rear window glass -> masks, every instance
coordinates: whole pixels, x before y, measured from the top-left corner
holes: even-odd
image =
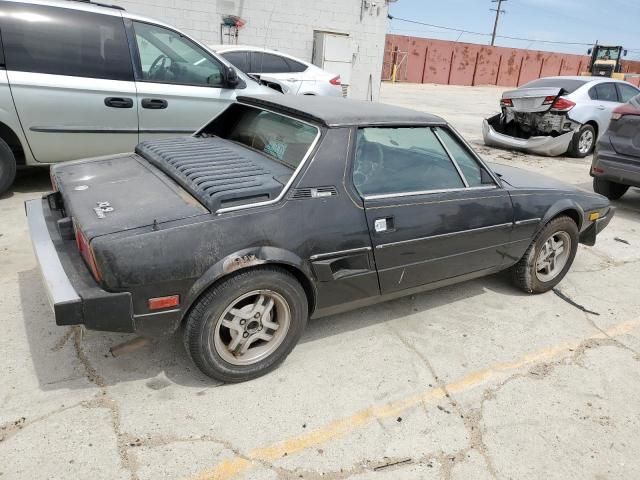
[[[542,78],[530,82],[519,88],[542,88],[549,87],[562,88],[567,93],[571,93],[587,83],[586,80],[571,79],[553,78]]]
[[[204,128],[201,134],[205,135],[212,134],[238,143],[260,152],[277,161],[293,169],[297,168],[308,152],[319,132],[318,128],[302,121],[279,114],[243,105],[234,104]]]

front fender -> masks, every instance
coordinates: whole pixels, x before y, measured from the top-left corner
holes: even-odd
[[[195,301],[209,288],[216,282],[237,271],[262,265],[283,265],[293,268],[302,273],[313,291],[311,292],[315,298],[316,294],[313,279],[314,278],[309,265],[298,256],[291,252],[277,247],[264,246],[244,249],[233,253],[221,259],[209,268],[192,286],[188,292],[184,303],[185,307],[183,317],[189,312]]]
[[[559,214],[565,212],[571,212],[570,215],[575,220],[577,220],[578,230],[581,231],[584,224],[585,213],[583,209],[576,200],[569,198],[564,198],[556,202],[547,210],[538,227],[535,233],[536,236],[547,223]]]

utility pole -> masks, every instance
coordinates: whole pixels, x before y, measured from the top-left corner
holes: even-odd
[[[499,18],[501,13],[506,13],[505,10],[501,10],[501,5],[502,3],[508,1],[506,0],[492,0],[492,3],[497,3],[498,4],[496,9],[489,9],[492,11],[496,11],[496,15],[494,25],[491,42],[491,46],[494,46],[497,28],[499,20]]]

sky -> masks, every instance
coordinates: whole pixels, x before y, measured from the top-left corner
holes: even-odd
[[[506,0],[501,4],[506,13],[500,17],[497,34],[535,40],[558,41],[591,44],[598,40],[600,44],[621,45],[629,50],[627,59],[640,61],[640,0]],[[489,10],[498,4],[488,0],[398,0],[390,5],[390,14],[395,17],[476,32],[492,33],[495,12]],[[394,19],[389,22],[389,33],[418,36],[448,40],[457,40],[462,42],[490,44],[490,37],[457,32],[408,23]],[[589,45],[568,45],[498,38],[495,45],[542,50],[586,54]]]

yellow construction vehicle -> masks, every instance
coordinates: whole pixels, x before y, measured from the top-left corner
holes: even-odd
[[[587,53],[592,56],[588,72],[582,72],[581,75],[592,76],[598,76],[609,77],[624,80],[625,75],[622,71],[622,65],[621,63],[622,57],[627,55],[627,51],[621,46],[610,46],[600,45],[596,43],[593,48],[589,49]]]

